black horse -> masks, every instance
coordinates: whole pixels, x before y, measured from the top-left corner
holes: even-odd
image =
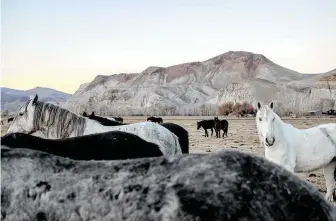
[[[224,134],[225,134],[227,138],[228,126],[228,121],[224,119],[223,120],[219,120],[218,117],[214,117],[214,126],[216,134],[216,137],[219,138],[220,138],[220,130],[223,130],[223,136],[222,136],[224,139]]]
[[[160,117],[157,118],[152,116],[150,117],[149,118],[148,116],[147,121],[150,121],[156,123],[162,124],[163,123],[163,119]]]
[[[12,120],[13,122],[14,117],[10,117],[12,118],[8,118],[7,121],[9,124]]]
[[[103,117],[97,116],[92,111],[91,115],[87,115],[87,113],[85,112],[83,112],[82,116],[86,117],[92,120],[94,120],[105,126],[115,126],[126,125],[118,121],[114,121]]]
[[[123,123],[123,118],[119,116],[117,117],[111,117],[113,118],[117,121],[121,123]]]
[[[157,145],[146,141],[136,135],[121,131],[110,131],[102,133],[92,134],[75,137],[60,139],[46,139],[35,136],[22,133],[15,133],[7,134],[1,137],[1,147],[33,149],[45,152],[62,157],[67,157],[76,160],[119,160],[163,156],[163,153]]]
[[[201,120],[203,121],[198,121],[197,124],[197,130],[198,130],[202,127],[205,131],[205,137],[208,137],[209,136],[208,133],[207,129],[211,129],[211,136],[213,135],[214,121],[215,120]]]
[[[181,148],[182,154],[189,154],[189,135],[187,130],[181,126],[177,124],[168,122],[166,122],[161,125],[166,128],[176,135],[179,139],[179,141]]]

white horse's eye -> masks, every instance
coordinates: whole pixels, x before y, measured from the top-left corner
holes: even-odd
[[[25,114],[23,113],[19,113],[19,116],[23,116]]]
[[[262,120],[262,118],[259,118],[260,123]]]

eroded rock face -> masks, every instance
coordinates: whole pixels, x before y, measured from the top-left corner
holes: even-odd
[[[32,150],[16,149],[2,149],[1,173],[1,210],[2,220],[120,220],[175,220],[255,220],[259,221],[288,220],[336,220],[336,209],[325,201],[320,193],[312,185],[280,167],[260,157],[237,151],[223,151],[211,154],[194,154],[171,157],[146,158],[134,160],[114,161],[77,161],[55,156]]]
[[[186,114],[187,109],[196,109],[203,104],[210,105],[218,105],[228,101],[247,101],[251,103],[257,100],[261,100],[267,102],[271,100],[278,100],[284,105],[302,101],[302,97],[307,97],[307,101],[314,100],[308,104],[310,110],[315,109],[317,99],[332,99],[336,97],[336,89],[326,91],[327,85],[316,87],[316,83],[321,77],[329,76],[330,72],[320,75],[304,75],[277,65],[262,55],[239,51],[231,51],[202,62],[195,62],[176,65],[165,68],[161,67],[150,67],[138,74],[120,74],[108,76],[99,75],[90,83],[82,85],[79,89],[63,106],[75,112],[93,111],[101,115],[117,115],[145,113],[152,114],[156,111],[163,112],[165,108],[174,108],[175,114]],[[229,94],[224,91],[229,91],[234,86],[245,88]],[[309,89],[319,90],[313,95],[309,94]],[[282,94],[288,94],[285,98]],[[224,97],[222,92],[227,93]],[[289,99],[296,99],[295,102]]]

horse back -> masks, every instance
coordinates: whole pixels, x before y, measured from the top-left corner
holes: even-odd
[[[204,129],[208,129],[213,128],[215,123],[214,120],[203,120],[202,122],[201,120],[201,125],[202,125]]]
[[[89,119],[94,120],[105,126],[116,126],[125,125],[122,123],[117,121],[109,120],[109,119],[97,116],[90,116]]]
[[[29,135],[16,138],[18,139],[11,139],[12,143],[7,142],[9,147],[33,149],[42,151],[59,156],[66,157],[77,160],[105,160],[128,159],[148,157],[163,156],[163,154],[160,149],[156,144],[145,141],[136,135],[121,131],[111,131],[107,132],[87,135],[62,139],[45,139],[36,137]],[[12,142],[16,140],[16,145],[14,146]]]

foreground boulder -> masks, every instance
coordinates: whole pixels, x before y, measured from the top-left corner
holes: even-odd
[[[336,209],[324,199],[315,187],[293,174],[263,158],[249,154],[236,151],[225,151],[209,154],[194,154],[169,157],[161,157],[116,161],[77,161],[29,149],[2,149],[1,158],[1,210],[2,220],[62,220],[66,221],[89,220],[139,220],[170,220],[174,221],[185,220],[248,220],[263,221],[284,220],[288,221],[301,220],[336,220]]]

